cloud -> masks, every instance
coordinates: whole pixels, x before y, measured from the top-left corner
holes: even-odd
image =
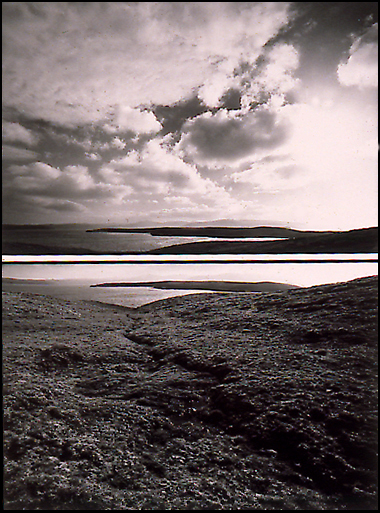
[[[267,99],[274,95],[284,95],[296,87],[299,81],[292,75],[299,65],[299,57],[298,52],[292,44],[277,43],[267,48],[262,48],[260,58],[256,54],[255,58],[245,56],[245,60],[222,60],[216,69],[198,90],[198,96],[209,107],[220,107],[224,96],[229,90],[240,90],[242,105],[247,107],[254,102],[261,101],[264,95]]]
[[[2,120],[2,161],[16,161],[33,160],[37,158],[37,153],[34,151],[24,147],[20,147],[20,143],[24,146],[33,146],[38,143],[39,139],[32,131],[27,129],[19,123]]]
[[[281,100],[280,105],[284,103],[286,94],[296,87],[299,83],[298,79],[294,77],[294,71],[299,67],[299,53],[293,45],[284,43],[277,43],[274,45],[264,49],[263,53],[259,61],[253,65],[245,62],[239,71],[241,86],[241,101],[243,107],[248,107],[252,104],[261,103],[266,103],[273,97]]]
[[[145,110],[134,109],[124,105],[116,105],[115,111],[112,115],[112,119],[110,123],[104,125],[104,129],[110,133],[130,131],[138,133],[157,133],[162,127],[161,125],[153,113]]]
[[[14,161],[33,160],[37,157],[37,153],[31,150],[26,149],[4,144],[2,147],[2,157],[3,161]]]
[[[298,167],[290,157],[284,155],[281,159],[269,161],[265,157],[253,163],[246,169],[232,173],[230,177],[232,181],[231,188],[238,191],[239,195],[247,197],[253,193],[275,193],[302,188],[310,182],[310,177],[305,174],[302,168]]]
[[[41,197],[36,196],[33,200],[36,204],[37,208],[44,210],[42,211],[47,210],[50,215],[56,213],[65,213],[63,214],[72,213],[82,213],[85,211],[85,207],[74,201],[66,199],[62,199]]]
[[[96,153],[86,152],[85,151],[85,155],[86,159],[94,161],[98,161],[102,159],[101,158],[100,155]]]
[[[104,165],[99,172],[100,177],[105,181],[110,183],[119,184],[123,183],[131,186],[137,191],[158,194],[167,194],[172,190],[180,189],[182,190],[187,189],[191,190],[196,187],[198,182],[203,182],[195,167],[184,162],[165,148],[162,141],[156,139],[148,142],[144,149],[140,152],[133,150],[129,152],[126,156],[113,160],[108,164]]]
[[[183,128],[183,135],[177,148],[189,159],[199,164],[218,165],[227,163],[233,165],[245,158],[249,158],[264,149],[274,148],[283,142],[287,136],[286,123],[278,121],[276,113],[264,108],[261,108],[243,115],[240,111],[219,110],[216,114],[206,113],[201,115],[186,123]]]
[[[285,93],[295,87],[297,80],[292,76],[292,72],[298,68],[299,64],[299,58],[298,53],[294,46],[289,44],[275,44],[267,53],[264,60],[264,65],[262,70],[258,77],[259,84],[262,85],[265,90],[272,91],[279,93]]]
[[[16,189],[33,193],[37,191],[43,191],[48,185],[50,183],[55,180],[60,176],[61,172],[50,165],[40,162],[35,162],[31,164],[19,165],[12,165],[6,170],[9,176],[6,185],[9,188]]]
[[[173,215],[181,209],[185,210],[190,208],[197,209],[200,213],[202,209],[215,208],[220,208],[234,201],[226,191],[211,180],[207,178],[202,177],[195,166],[184,162],[176,153],[171,151],[169,147],[165,146],[165,139],[159,140],[155,139],[148,142],[143,151],[139,152],[135,150],[131,151],[124,157],[112,160],[110,163],[103,165],[99,171],[99,179],[110,184],[114,187],[126,186],[130,188],[131,192],[129,200],[134,199],[138,204],[143,205],[149,201],[149,208],[156,210],[174,208]]]
[[[7,175],[6,185],[6,189],[23,193],[23,195],[52,198],[59,198],[63,200],[74,200],[78,201],[112,196],[113,192],[107,184],[96,182],[90,173],[87,167],[79,165],[73,166],[67,166],[62,170],[54,167],[42,162],[35,162],[30,164],[9,166],[6,171]],[[116,191],[119,194],[121,190]]]
[[[340,63],[337,70],[338,79],[341,84],[345,86],[358,86],[359,88],[368,87],[377,87],[378,83],[378,24],[376,23],[369,28],[362,36],[355,39],[350,48],[348,58]]]
[[[241,60],[255,61],[262,51],[263,46],[289,21],[289,5],[284,2],[249,3],[229,2],[214,3],[208,2],[137,2],[133,3],[115,2],[55,2],[34,4],[28,2],[8,3],[4,6],[3,104],[7,107],[13,107],[31,117],[35,117],[68,126],[90,123],[103,123],[108,120],[112,110],[116,109],[118,126],[128,128],[132,125],[146,131],[154,131],[160,127],[149,113],[132,110],[144,105],[170,105],[190,96],[196,88],[202,87],[214,72],[220,85],[219,93],[230,87],[233,71]]]
[[[20,142],[30,146],[37,144],[38,138],[32,131],[27,129],[18,123],[16,122],[9,122],[2,120],[2,137],[3,141],[8,142]]]
[[[115,148],[120,150],[125,148],[127,144],[118,137],[114,137],[114,138],[111,142],[111,146]]]
[[[213,73],[209,77],[205,79],[204,84],[199,88],[197,93],[199,98],[209,107],[219,107],[221,99],[226,92],[231,89],[239,86],[239,79],[233,74],[238,62],[227,60],[220,62]]]
[[[334,198],[342,220],[345,214],[344,200],[349,198],[351,219],[369,216],[363,197],[372,205],[375,155],[377,147],[373,105],[377,24],[355,37],[345,59],[338,64],[349,35],[371,18],[332,29],[342,8],[332,6],[330,20],[318,13],[313,21],[293,2],[4,2],[3,7],[3,103],[6,120],[3,126],[4,188],[14,213],[22,203],[27,211],[56,213],[73,212],[112,217],[150,216],[152,220],[232,217],[290,218],[296,211],[298,218],[318,219],[322,207],[325,220],[334,223]],[[318,99],[318,104],[311,102],[312,95]],[[294,25],[291,17],[299,16]]]
[[[164,135],[170,132],[174,133],[180,130],[185,122],[190,119],[208,111],[207,107],[195,94],[185,100],[177,102],[172,105],[159,105],[154,107],[154,112],[163,127],[161,133]]]
[[[14,212],[16,203],[20,204],[20,210],[31,205],[32,199],[36,199],[36,212],[41,208],[54,210],[55,204],[60,212],[83,211],[87,217],[92,212],[94,216],[108,215],[113,218],[123,213],[140,212],[142,216],[162,217],[181,216],[177,219],[190,219],[207,214],[210,219],[223,209],[240,209],[240,202],[235,200],[221,187],[208,178],[202,177],[195,166],[185,162],[166,145],[165,138],[149,140],[142,150],[131,150],[125,156],[113,159],[90,171],[87,166],[79,165],[66,166],[62,169],[40,162],[22,165],[12,165],[7,168],[5,194],[9,196],[7,204],[9,212]]]

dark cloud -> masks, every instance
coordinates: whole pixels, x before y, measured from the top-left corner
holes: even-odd
[[[184,149],[190,151],[193,157],[207,160],[232,161],[252,154],[261,149],[273,148],[285,141],[287,134],[287,125],[278,122],[276,114],[264,109],[259,109],[243,117],[224,117],[219,114],[208,116],[201,116],[188,123],[185,129],[185,134],[181,144]]]
[[[241,107],[241,93],[238,89],[234,88],[230,88],[230,89],[226,91],[220,100],[221,107],[222,109],[224,108],[228,110],[239,110]]]
[[[3,144],[2,149],[2,159],[5,163],[7,161],[18,162],[35,160],[38,154],[34,151],[23,148],[16,146],[9,145]]]
[[[208,107],[196,96],[189,99],[176,103],[173,105],[159,105],[154,108],[153,112],[163,126],[161,133],[163,135],[176,132],[180,130],[186,121],[208,111]]]
[[[153,112],[162,125],[162,129],[159,135],[166,135],[170,133],[175,134],[174,142],[178,142],[180,138],[183,127],[186,122],[208,112],[215,114],[219,110],[239,110],[241,107],[241,94],[238,88],[230,88],[225,92],[221,98],[219,107],[215,108],[211,108],[205,105],[203,101],[196,96],[176,103],[172,105],[158,105],[153,108]]]
[[[322,81],[331,82],[336,80],[335,73],[336,68],[344,53],[349,51],[352,41],[352,35],[361,35],[371,25],[378,20],[378,2],[292,2],[291,7],[293,20],[288,27],[273,38],[273,42],[285,40],[303,49],[300,55],[300,65],[295,76],[302,78],[305,84],[316,82],[321,85]]]
[[[102,162],[109,160],[132,149],[141,149],[152,136],[148,134],[141,134],[138,138],[134,132],[126,130],[115,133],[103,129],[102,124],[85,125],[74,128],[63,127],[47,121],[30,119],[17,112],[13,111],[8,113],[7,117],[10,121],[3,122],[3,139],[10,138],[10,127],[12,128],[13,138],[19,137],[12,146],[3,144],[3,160],[18,162],[38,159],[54,167],[62,169],[67,166],[79,164],[89,166],[94,170]],[[33,141],[33,150],[20,147],[22,142],[24,145]],[[4,123],[6,130],[4,135]]]

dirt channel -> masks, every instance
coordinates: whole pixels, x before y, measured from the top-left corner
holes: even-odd
[[[370,510],[377,508],[377,278],[369,277],[350,282],[275,293],[197,294],[160,301],[135,309],[90,302],[74,302],[25,293],[3,293],[3,381],[4,411],[5,509],[65,510],[156,509],[166,510],[237,509],[303,509]]]

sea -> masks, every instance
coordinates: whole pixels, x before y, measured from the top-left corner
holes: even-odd
[[[136,283],[158,281],[207,281],[268,282],[284,283],[300,287],[308,287],[322,284],[344,282],[358,278],[378,275],[377,262],[328,262],[314,263],[308,262],[252,263],[242,260],[241,262],[209,263],[164,263],[140,262],[128,263],[36,263],[32,264],[14,263],[6,263],[2,265],[3,291],[26,292],[51,296],[71,300],[88,300],[134,308],[166,298],[191,294],[211,293],[209,290],[200,290],[184,289],[164,290],[151,287],[90,287],[95,284],[129,282]]]

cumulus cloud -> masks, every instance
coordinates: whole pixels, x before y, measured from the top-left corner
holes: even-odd
[[[247,62],[241,68],[238,72],[240,76],[242,102],[242,106],[247,108],[253,103],[263,103],[275,98],[277,103],[280,98],[279,106],[283,104],[287,93],[288,93],[298,85],[299,81],[294,75],[294,71],[299,67],[299,53],[293,45],[284,43],[277,43],[271,47],[265,48],[259,62],[253,65]]]
[[[22,110],[29,115],[69,126],[94,122],[101,123],[108,119],[110,109],[119,108],[117,123],[127,128],[136,121],[145,131],[158,130],[157,122],[147,113],[128,110],[145,104],[168,105],[189,96],[194,89],[203,86],[210,74],[217,72],[220,94],[229,84],[233,70],[241,60],[247,59],[252,63],[260,54],[263,47],[289,20],[289,5],[283,2],[246,3],[232,2],[213,3],[209,2],[137,2],[133,3],[115,2],[55,2],[34,4],[27,2],[6,2],[4,8],[4,14],[3,101],[6,106]]]
[[[104,125],[105,130],[111,133],[123,131],[130,131],[138,133],[157,133],[162,127],[161,125],[153,113],[145,110],[134,109],[124,105],[117,105],[113,114],[111,122]]]
[[[60,198],[64,200],[75,200],[80,202],[82,200],[112,196],[112,192],[107,184],[96,182],[90,173],[87,167],[79,165],[73,166],[67,166],[62,170],[54,167],[42,162],[35,162],[30,164],[9,166],[6,171],[7,175],[6,185],[6,189],[21,192],[25,195],[32,195],[38,197]]]
[[[111,146],[112,146],[115,148],[120,150],[125,148],[127,144],[118,137],[114,137],[114,138],[111,142]]]
[[[22,165],[11,165],[7,170],[7,172],[10,176],[6,183],[7,187],[11,187],[15,189],[26,191],[33,193],[43,191],[51,182],[56,180],[60,176],[61,171],[47,164],[40,162],[34,162],[34,163]]]
[[[264,88],[265,90],[282,94],[286,93],[295,87],[297,80],[292,74],[298,67],[299,63],[299,58],[298,53],[294,46],[289,44],[276,44],[270,49],[265,58],[265,64],[257,80],[258,84]]]
[[[378,24],[376,23],[369,28],[362,36],[355,39],[350,48],[348,58],[339,64],[337,71],[338,79],[341,84],[345,86],[357,86],[361,88],[366,87],[377,87],[378,83]]]
[[[141,205],[150,202],[150,208],[156,210],[174,208],[173,215],[181,209],[198,209],[217,208],[221,208],[223,204],[234,202],[227,192],[211,180],[202,177],[195,166],[185,162],[165,145],[165,141],[156,139],[148,142],[144,149],[140,152],[135,150],[131,151],[124,157],[112,160],[110,163],[103,165],[99,171],[99,179],[116,187],[123,186],[129,187],[131,191],[129,199],[134,200]]]
[[[198,89],[198,97],[209,107],[216,107],[220,106],[221,100],[224,94],[229,90],[235,87],[239,87],[239,79],[233,74],[238,62],[231,61],[227,59],[215,65],[214,71],[204,82]]]
[[[42,162],[38,162],[22,165],[10,165],[7,169],[6,188],[16,200],[30,205],[30,198],[38,198],[36,209],[41,208],[54,210],[54,204],[59,211],[78,211],[82,208],[87,212],[91,211],[95,213],[115,212],[142,211],[146,215],[178,216],[187,219],[205,212],[210,218],[222,209],[234,210],[241,208],[239,200],[234,200],[224,188],[219,186],[210,179],[202,177],[195,166],[185,162],[166,145],[165,138],[149,140],[141,151],[132,150],[122,157],[115,158],[91,171],[85,165],[69,165],[61,169]]]
[[[102,160],[99,154],[97,153],[85,152],[85,158],[89,160],[96,161]]]
[[[187,122],[183,128],[184,134],[177,148],[187,157],[200,164],[219,165],[225,163],[232,165],[239,162],[243,159],[252,156],[263,149],[274,148],[283,142],[286,137],[286,124],[278,121],[276,114],[265,108],[261,108],[243,115],[238,111],[219,110],[216,114],[206,113]]]
[[[281,110],[281,116],[286,117],[291,125],[288,138],[283,145],[270,153],[269,160],[258,161],[245,172],[235,173],[235,190],[244,195],[249,190],[259,192],[262,199],[262,193],[268,193],[261,205],[262,215],[291,220],[302,220],[310,226],[314,223],[322,229],[348,229],[347,226],[362,227],[376,224],[378,194],[377,189],[377,177],[378,171],[377,152],[374,144],[368,142],[374,140],[377,132],[375,113],[369,119],[367,110],[358,111],[355,104],[318,105],[297,104],[284,106]],[[273,160],[277,155],[279,160]]]
[[[38,138],[32,131],[27,129],[18,123],[16,122],[9,122],[2,120],[2,137],[3,141],[8,142],[20,142],[25,144],[29,146],[33,146],[38,142]]]
[[[321,39],[332,32],[323,19],[310,26],[309,38],[320,27],[320,38],[303,39],[306,33],[302,11],[295,3],[272,2],[4,2],[3,7],[3,103],[6,120],[3,126],[4,189],[13,211],[22,199],[28,212],[65,212],[74,212],[123,218],[135,214],[153,219],[209,219],[232,216],[247,218],[257,215],[290,219],[298,197],[298,217],[309,215],[316,220],[319,205],[332,215],[334,200],[343,213],[345,198],[356,198],[353,189],[364,198],[370,196],[377,141],[372,104],[362,109],[377,80],[377,23],[353,40],[350,50],[337,68],[348,29],[343,23],[332,40]],[[345,86],[358,86],[367,90],[343,90],[330,73]],[[329,49],[329,59],[321,64],[322,49]],[[321,102],[317,105],[309,101],[314,92]],[[349,111],[360,95],[361,104]],[[301,12],[294,26],[287,24]]]
[[[35,159],[38,156],[36,152],[27,148],[18,146],[21,144],[28,147],[36,145],[38,141],[38,136],[17,122],[10,122],[3,120],[2,123],[2,139],[3,143],[2,148],[2,157],[3,161],[22,161]]]

